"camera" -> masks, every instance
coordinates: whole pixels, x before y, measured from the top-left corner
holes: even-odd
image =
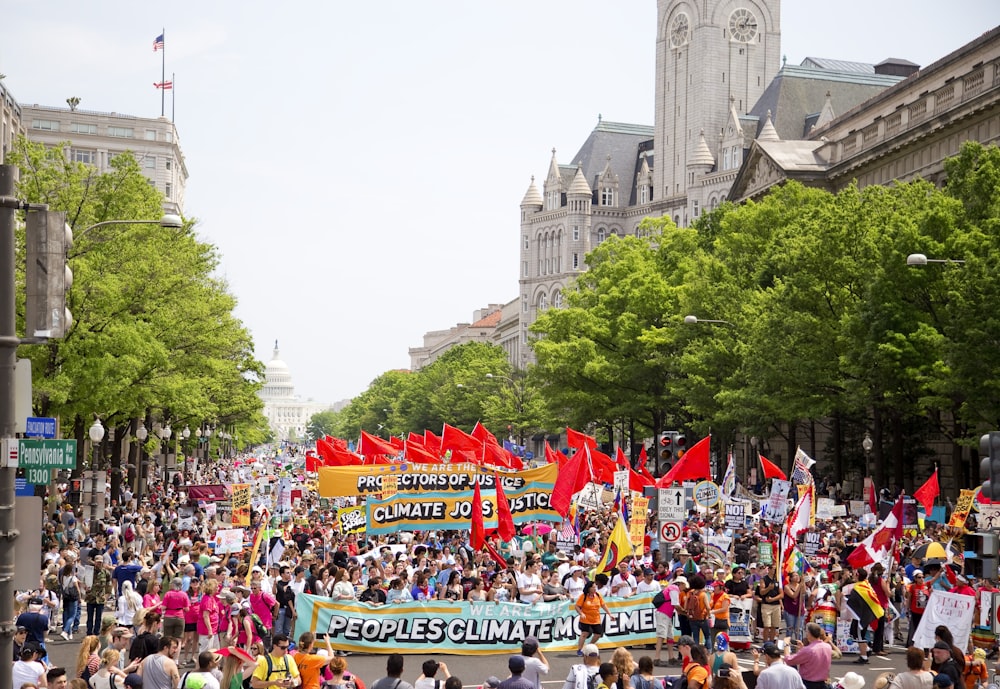
[[[717,676],[723,678],[729,678],[731,674],[731,668],[727,666],[723,666],[717,671]]]

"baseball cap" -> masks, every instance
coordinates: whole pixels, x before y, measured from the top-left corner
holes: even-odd
[[[517,674],[522,673],[525,669],[525,658],[521,655],[513,655],[509,657],[508,663],[508,667],[511,672]]]
[[[764,654],[769,656],[775,658],[781,657],[782,652],[774,642],[768,641],[763,644],[761,650]]]
[[[530,655],[537,651],[539,647],[539,642],[537,638],[533,636],[528,636],[523,641],[521,645],[522,655]]]
[[[951,651],[951,647],[947,642],[943,641],[937,641],[932,648],[937,649],[946,650],[950,652]]]
[[[502,681],[495,676],[490,676],[484,681],[481,689],[497,689]]]
[[[583,656],[588,657],[595,657],[600,655],[600,650],[596,644],[585,644],[581,650]]]

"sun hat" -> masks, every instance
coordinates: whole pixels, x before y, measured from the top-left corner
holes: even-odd
[[[841,689],[862,689],[865,685],[865,679],[860,675],[854,672],[847,672],[835,685]]]

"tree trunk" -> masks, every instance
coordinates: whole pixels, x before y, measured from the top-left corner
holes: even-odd
[[[891,453],[893,469],[894,469],[893,476],[892,496],[895,498],[903,487],[904,481],[905,450],[904,446],[905,442],[903,431],[903,427],[902,418],[898,412],[892,415],[892,438]]]

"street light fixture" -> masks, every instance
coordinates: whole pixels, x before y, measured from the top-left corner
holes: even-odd
[[[733,323],[725,320],[715,319],[708,319],[700,318],[694,315],[688,315],[684,317],[683,322],[687,324],[709,323],[730,325],[735,327]]]
[[[145,481],[147,458],[145,456],[145,451],[144,444],[148,437],[149,433],[144,423],[141,419],[136,430],[136,438],[139,444],[138,452],[136,460],[136,484],[135,489],[136,503],[140,505]]]
[[[100,445],[105,436],[105,429],[100,420],[96,418],[89,430],[89,436],[92,442],[91,488],[90,513],[90,530],[91,534],[96,534],[98,526],[97,513],[97,491]]]
[[[930,263],[951,264],[963,264],[967,261],[959,259],[936,259],[928,258],[926,255],[918,253],[908,254],[906,258],[906,266],[924,266]]]
[[[869,432],[866,431],[862,443],[862,447],[865,453],[865,474],[870,480],[870,454],[874,444]],[[870,482],[871,490],[874,491],[874,484]]]

